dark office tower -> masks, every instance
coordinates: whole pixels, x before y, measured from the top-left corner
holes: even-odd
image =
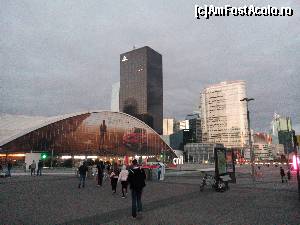
[[[138,118],[143,121],[155,130],[157,133],[162,134],[163,116],[163,89],[162,66],[162,55],[147,46],[146,46],[120,55],[120,86],[119,101],[120,111],[131,115]]]

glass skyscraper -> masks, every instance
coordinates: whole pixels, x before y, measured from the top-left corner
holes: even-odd
[[[272,143],[275,144],[283,144],[285,153],[291,153],[294,149],[294,145],[293,141],[294,131],[292,127],[292,125],[291,118],[278,115],[279,114],[274,113],[274,117],[271,123],[271,127]]]
[[[147,46],[144,47],[127,52],[120,55],[120,90],[119,101],[120,111],[131,115],[143,121],[155,130],[157,133],[162,134],[163,120],[163,83],[162,60],[162,55]]]

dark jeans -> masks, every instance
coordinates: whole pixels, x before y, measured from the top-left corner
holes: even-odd
[[[101,174],[99,175],[98,173],[98,185],[102,186],[103,176],[103,174]]]
[[[281,175],[281,177],[282,183],[287,182],[287,180],[284,174],[284,176]]]
[[[80,175],[80,179],[78,187],[79,187],[80,189],[81,183],[84,188],[85,186],[85,182],[86,176],[84,175]]]
[[[8,176],[11,177],[11,169],[8,169]]]
[[[35,168],[31,168],[31,177],[33,173],[35,176]]]
[[[114,192],[116,192],[117,185],[118,179],[119,178],[111,178],[111,184],[113,193]]]
[[[42,173],[42,168],[38,168],[37,172],[37,176],[40,175],[41,177]]]
[[[127,181],[121,181],[122,189],[122,196],[125,196],[125,191],[127,194],[127,190],[128,182]]]
[[[142,204],[141,200],[142,194],[142,190],[136,190],[132,189],[131,191],[132,197],[132,216],[135,217],[137,216],[136,211],[140,212],[141,210],[142,212]]]

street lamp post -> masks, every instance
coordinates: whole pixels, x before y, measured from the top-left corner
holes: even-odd
[[[249,102],[255,99],[253,98],[244,98],[239,101],[246,101],[247,111],[247,116],[248,128],[249,144],[250,151],[251,167],[252,177],[252,181],[255,182],[254,165],[254,154],[252,144],[251,136],[250,121],[250,115],[248,106],[248,102]]]

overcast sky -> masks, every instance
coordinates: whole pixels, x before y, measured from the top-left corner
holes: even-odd
[[[254,4],[258,6],[291,6],[294,10],[294,17],[213,17],[209,20],[194,18],[194,5],[212,4],[212,1],[188,0],[162,0],[152,1],[131,0],[59,1],[55,0],[41,1],[14,1],[0,0],[0,91],[1,113],[50,116],[92,109],[110,109],[111,85],[119,80],[119,55],[132,49],[133,45],[137,47],[149,46],[163,55],[164,90],[164,115],[181,118],[196,109],[199,101],[199,94],[205,86],[227,80],[246,80],[248,97],[256,98],[250,107],[253,129],[266,132],[275,110],[279,114],[291,116],[294,127],[300,133],[300,4],[299,0],[276,1],[256,0],[258,1],[217,0],[215,5],[222,6],[229,4],[236,6]]]

